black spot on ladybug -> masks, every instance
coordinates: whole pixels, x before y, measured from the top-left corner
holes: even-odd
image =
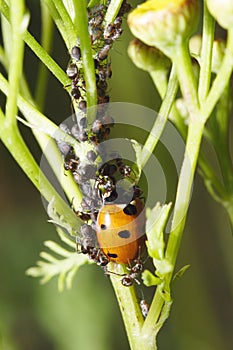
[[[128,204],[123,210],[123,212],[127,215],[135,215],[137,214],[137,210],[136,206],[132,204]]]
[[[116,191],[113,190],[109,197],[108,197],[104,200],[107,202],[113,202],[117,199],[118,195],[116,192]]]
[[[102,230],[106,230],[107,228],[108,227],[104,224],[101,224],[101,228]]]
[[[118,232],[118,236],[122,238],[126,238],[125,239],[130,237],[131,233],[129,232],[131,231],[125,230]]]
[[[119,256],[117,254],[113,253],[109,253],[107,254],[109,258],[116,258]]]

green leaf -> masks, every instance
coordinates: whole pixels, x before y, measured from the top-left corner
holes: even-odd
[[[190,265],[186,265],[184,266],[179,270],[176,272],[173,278],[173,282],[174,281],[183,276],[186,271],[190,268]]]
[[[68,250],[61,246],[55,242],[51,241],[47,241],[43,244],[49,248],[51,252],[41,252],[40,256],[43,260],[38,261],[36,266],[29,268],[26,272],[27,275],[34,277],[41,277],[40,283],[44,284],[51,280],[54,276],[58,276],[58,287],[59,291],[63,291],[65,287],[69,290],[72,286],[72,282],[75,275],[79,268],[83,265],[89,263],[93,263],[83,254],[78,254],[75,249],[75,242],[72,243],[73,251]],[[57,228],[58,233],[60,237],[64,234],[61,228]],[[67,240],[69,246],[71,246],[71,242],[67,238],[62,240],[64,241]],[[56,255],[57,257],[53,256]]]
[[[135,165],[133,165],[133,170],[135,174],[136,180],[136,182],[138,182],[141,174],[142,168],[141,160],[142,158],[142,148],[141,144],[139,144],[136,140],[132,139],[130,140],[133,148],[135,152],[136,160]]]
[[[144,270],[142,274],[142,279],[144,284],[149,287],[149,286],[153,286],[157,285],[161,283],[161,279],[158,277],[157,277],[148,270]]]
[[[147,243],[149,255],[154,259],[160,260],[164,259],[164,250],[165,246],[164,237],[164,229],[168,219],[169,212],[171,207],[171,203],[162,205],[158,202],[152,210],[148,208],[146,213],[147,215],[146,229],[148,241]]]

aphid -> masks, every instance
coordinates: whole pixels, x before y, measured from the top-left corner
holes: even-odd
[[[83,224],[81,227],[81,233],[82,237],[81,241],[77,240],[77,246],[80,245],[81,249],[81,253],[85,254],[98,265],[104,267],[109,263],[108,259],[106,258],[100,249],[96,247],[97,243],[96,242],[96,237],[95,232],[91,226],[87,224]]]
[[[149,311],[150,305],[143,299],[141,300],[140,301],[140,306],[142,314],[146,319],[147,316]]]
[[[78,61],[80,60],[81,56],[81,51],[79,47],[78,46],[74,46],[71,50],[71,56]]]
[[[85,113],[86,111],[86,109],[87,105],[85,100],[81,100],[78,105],[78,108]]]
[[[78,139],[80,131],[78,124],[74,124],[71,129],[71,133],[74,138],[77,139]]]
[[[93,151],[93,150],[89,150],[91,151],[88,151],[86,157],[87,155],[87,159],[91,162],[94,162],[96,160],[97,156],[96,152]]]
[[[85,130],[81,131],[80,132],[78,138],[78,139],[80,142],[84,142],[84,141],[88,140],[88,135]]]
[[[102,131],[103,127],[101,120],[97,119],[93,122],[92,127],[92,132],[96,134],[100,133]]]
[[[128,165],[121,165],[119,169],[120,172],[123,176],[128,177],[131,175],[132,171],[131,167]]]
[[[99,4],[101,5],[97,5],[90,8],[88,8],[88,14],[89,18],[94,17],[100,13],[103,13],[102,17],[103,15],[104,17],[104,12],[106,12],[106,9],[104,4]]]
[[[99,27],[95,27],[89,26],[88,29],[91,40],[92,44],[93,43],[99,39],[100,39],[100,38],[102,34],[102,29]]]
[[[71,92],[71,96],[76,100],[80,98],[81,96],[81,94],[79,88],[77,86],[73,86],[75,87],[72,87]]]
[[[105,66],[100,66],[98,72],[99,78],[101,81],[105,81],[106,79],[111,78],[112,74],[112,72],[110,64],[109,63]]]
[[[72,172],[77,172],[79,164],[80,164],[79,159],[71,158],[72,159],[65,160],[64,165],[65,170],[70,170]]]
[[[104,12],[103,11],[99,11],[89,20],[89,24],[91,27],[95,27],[100,26],[103,21],[104,16]]]
[[[107,45],[109,44],[106,45],[98,52],[97,57],[96,57],[98,61],[104,61],[108,56],[109,52],[111,48],[111,45]]]
[[[122,28],[118,27],[118,23],[117,26],[113,24],[108,24],[105,28],[103,33],[105,44],[109,44],[108,45],[112,44],[113,41],[117,40],[120,36],[122,34],[123,30]]]
[[[118,13],[118,17],[119,15],[120,17],[127,13],[132,9],[131,5],[124,0]]]
[[[120,28],[122,24],[122,19],[119,15],[118,17],[116,17],[114,21],[114,25],[116,28]]]
[[[115,190],[115,184],[113,178],[107,175],[99,175],[98,179],[96,182],[96,186],[99,191],[100,194],[103,199],[110,197]]]
[[[75,80],[76,82],[76,78],[77,80],[79,74],[78,67],[77,68],[76,64],[72,63],[70,63],[67,68],[66,73],[68,77],[72,80]]]

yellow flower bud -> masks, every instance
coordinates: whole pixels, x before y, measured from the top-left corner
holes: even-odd
[[[128,23],[131,30],[134,35],[149,46],[155,46],[165,53],[167,56],[171,57],[178,46],[189,38],[196,28],[198,23],[199,8],[197,0],[149,0],[139,6],[128,15]]]
[[[228,29],[233,28],[233,0],[207,0],[207,5],[209,10],[211,14],[223,28]]]
[[[225,41],[221,40],[215,40],[213,44],[212,62],[212,72],[213,72],[217,74],[221,66],[225,53],[226,44]]]
[[[143,43],[139,40],[137,39],[133,39],[135,40],[132,40],[128,48],[128,52],[129,56],[136,66],[141,69],[149,72],[150,73],[158,70],[167,72],[171,65],[171,60],[167,57],[160,51],[157,48],[149,46]]]
[[[217,39],[213,41],[212,60],[211,71],[216,74],[217,74],[222,63],[225,53],[226,44],[224,40]],[[195,35],[190,39],[189,43],[189,47],[191,55],[196,58],[199,63],[200,64],[201,64],[200,55],[201,55],[202,37],[198,35]]]
[[[202,43],[202,37],[199,35],[195,35],[193,36],[192,36],[189,42],[189,48],[190,52],[193,57],[198,58],[200,56]]]

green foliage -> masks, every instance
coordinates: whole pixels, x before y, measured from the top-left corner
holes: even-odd
[[[163,2],[161,10],[156,0],[150,0],[131,12],[129,19],[129,26],[133,33],[139,37],[143,44],[136,40],[130,50],[130,56],[137,66],[144,70],[150,60],[150,75],[162,99],[160,110],[144,146],[140,146],[135,140],[131,140],[136,156],[137,165],[134,170],[138,180],[143,169],[158,143],[168,120],[172,121],[186,142],[184,157],[178,183],[175,202],[171,204],[158,205],[147,211],[147,248],[154,265],[155,271],[144,270],[142,277],[146,286],[157,286],[148,315],[144,321],[138,305],[134,287],[126,289],[118,279],[111,278],[123,316],[131,348],[135,350],[140,349],[156,349],[156,337],[168,316],[172,303],[171,291],[172,281],[182,276],[189,266],[187,265],[174,274],[177,257],[185,225],[195,173],[198,169],[210,194],[225,208],[233,226],[233,169],[229,146],[229,125],[232,102],[232,88],[230,83],[233,67],[233,37],[232,16],[227,23],[227,43],[221,46],[221,51],[216,60],[214,48],[214,20],[204,2],[201,48],[197,51],[189,49],[188,42],[196,26],[199,13],[198,0],[173,2],[173,11],[169,6],[169,1]],[[39,166],[19,131],[17,122],[21,121],[31,128],[43,152],[49,142],[52,150],[49,156],[59,164],[64,163],[54,141],[64,141],[73,146],[77,153],[85,158],[86,148],[61,130],[47,117],[42,113],[44,101],[43,89],[48,81],[45,73],[38,81],[35,97],[31,94],[26,80],[23,74],[24,47],[26,43],[44,66],[56,77],[62,88],[70,83],[64,71],[50,55],[53,22],[55,24],[68,50],[76,44],[79,37],[83,60],[83,73],[85,78],[87,106],[95,108],[97,98],[96,81],[93,57],[99,48],[91,46],[88,30],[87,7],[86,1],[46,0],[42,2],[43,19],[42,26],[42,45],[28,32],[29,16],[23,0],[12,0],[9,6],[7,1],[1,0],[0,6],[4,47],[0,47],[0,60],[8,75],[8,81],[0,73],[0,89],[6,96],[5,112],[0,109],[0,139],[25,173],[49,204],[48,212],[52,223],[56,225],[59,236],[72,250],[62,247],[53,241],[46,241],[45,245],[51,252],[43,252],[37,266],[27,270],[28,275],[41,278],[42,283],[48,282],[52,277],[58,276],[58,290],[71,287],[74,275],[83,264],[91,263],[86,256],[76,253],[72,239],[79,233],[81,222],[42,172]],[[74,208],[79,208],[81,194],[70,176],[61,175],[54,170],[70,203],[75,195]],[[201,142],[203,138],[213,147],[220,171],[220,176],[215,170],[210,161],[201,148]],[[115,18],[122,4],[122,0],[111,0],[104,18],[106,24],[111,23]],[[158,56],[165,63],[156,66],[151,63],[155,53],[154,45],[163,52]],[[174,205],[170,231],[167,239],[165,239],[165,228],[169,220],[171,205]],[[180,100],[185,111],[185,118],[177,106],[177,93],[179,87],[181,95]],[[222,25],[221,10],[217,14],[210,8],[212,13]],[[126,271],[122,265],[115,274],[125,275]],[[102,2],[94,0],[88,3],[89,8]],[[196,57],[199,65],[194,67],[191,57]],[[93,120],[94,112],[87,116],[90,124]],[[47,37],[45,36],[47,25],[49,29]],[[22,117],[18,117],[18,108],[21,113]],[[173,68],[169,72],[170,62]],[[167,17],[171,26],[167,25]],[[211,6],[211,1],[206,2]]]
[[[65,287],[69,289],[72,287],[72,282],[75,275],[80,267],[84,264],[90,263],[90,260],[86,256],[82,254],[78,254],[74,251],[74,244],[71,244],[70,240],[67,239],[63,231],[59,228],[57,228],[58,235],[59,235],[65,243],[73,249],[72,251],[66,249],[62,247],[58,244],[52,241],[45,241],[44,244],[46,247],[50,249],[51,253],[45,252],[41,252],[40,256],[43,260],[37,262],[37,266],[29,268],[26,272],[29,276],[41,278],[41,283],[44,284],[48,282],[53,276],[58,276],[58,290],[63,291]],[[59,258],[54,257],[57,255]]]

